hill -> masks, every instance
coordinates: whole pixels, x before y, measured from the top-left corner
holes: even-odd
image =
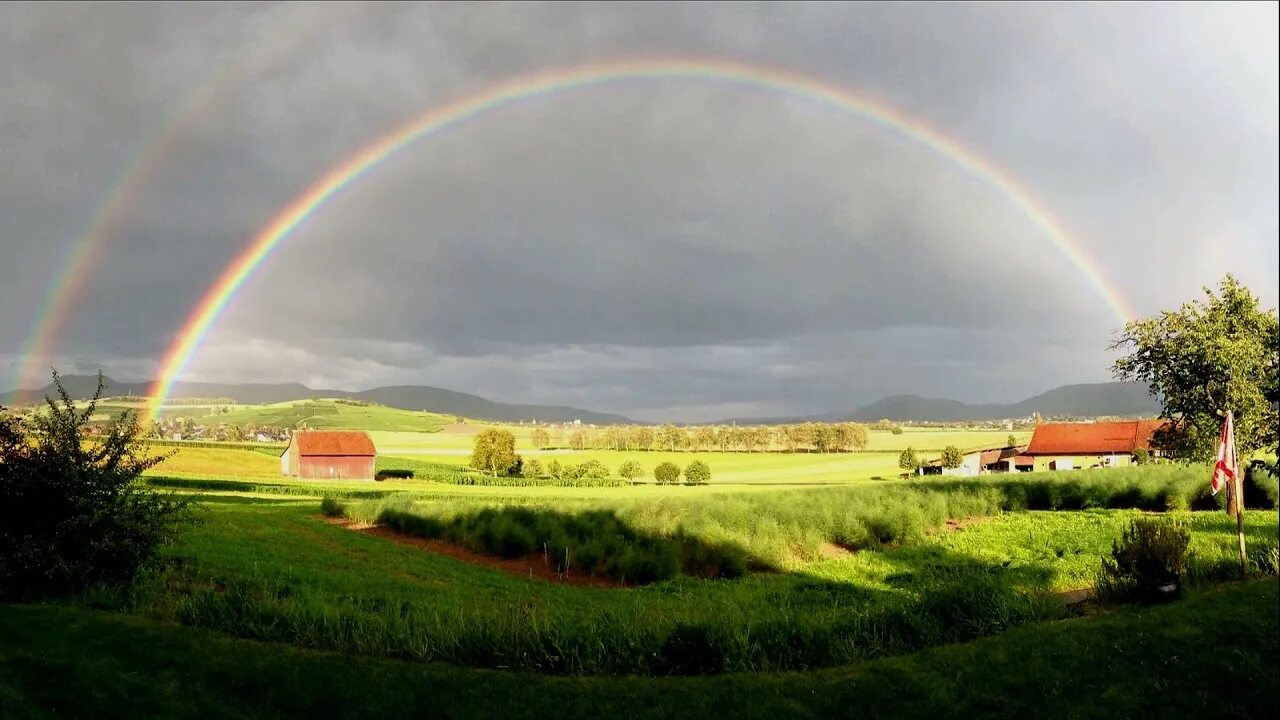
[[[1028,417],[1036,413],[1050,417],[1149,416],[1160,412],[1160,403],[1148,393],[1146,386],[1138,383],[1104,383],[1065,385],[1016,403],[971,405],[951,400],[904,395],[889,397],[859,408],[852,413],[839,419],[871,421],[886,417],[896,420],[937,420],[941,421],[982,420]]]
[[[587,423],[604,424],[630,423],[629,419],[620,415],[596,412],[565,406],[549,406],[499,403],[474,395],[428,386],[407,386],[383,387],[354,392],[330,389],[314,389],[298,383],[268,384],[190,383],[175,383],[171,398],[228,398],[244,404],[267,405],[322,397],[359,400],[405,410],[421,411],[486,420],[509,421],[536,419],[544,421],[563,422],[577,419]],[[96,386],[96,376],[69,375],[62,378],[63,384],[73,398],[82,399],[91,396]],[[151,383],[125,383],[106,378],[107,394],[111,396],[146,396]],[[12,393],[0,397],[0,403],[12,404],[19,398],[36,398],[53,395],[54,389],[51,384],[39,390]]]
[[[907,395],[889,396],[850,411],[797,418],[754,418],[729,421],[744,424],[802,422],[807,420],[872,422],[885,418],[898,421],[974,421],[1029,417],[1036,413],[1050,417],[1153,416],[1162,409],[1157,399],[1148,394],[1146,386],[1138,383],[1109,382],[1105,383],[1065,385],[1015,403],[1003,404],[968,404],[953,400]]]

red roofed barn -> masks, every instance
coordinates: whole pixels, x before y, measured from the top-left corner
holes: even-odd
[[[288,476],[312,479],[373,479],[375,472],[376,449],[368,434],[362,431],[332,431],[300,430],[293,435],[287,448],[281,456],[281,474]]]
[[[1024,455],[1033,458],[1035,471],[1099,467],[1112,467],[1132,464],[1135,451],[1139,449],[1150,450],[1153,434],[1164,425],[1164,421],[1153,420],[1082,423],[1045,423],[1038,425]]]

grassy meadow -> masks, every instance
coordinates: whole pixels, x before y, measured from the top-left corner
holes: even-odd
[[[901,697],[857,680],[897,671],[942,672],[954,661],[1017,665],[1046,643],[1063,650],[1080,641],[1096,663],[1112,657],[1113,639],[1144,623],[1152,652],[1172,652],[1181,638],[1209,627],[1198,610],[1217,595],[1237,596],[1254,623],[1275,622],[1274,581],[1221,587],[1236,576],[1234,522],[1206,490],[1207,467],[1158,465],[1104,471],[900,479],[893,450],[852,453],[558,452],[540,459],[574,463],[596,458],[614,471],[622,462],[709,461],[714,476],[708,486],[559,487],[546,482],[515,487],[457,484],[468,457],[460,453],[381,455],[378,467],[414,469],[414,480],[332,481],[281,478],[273,451],[208,447],[155,448],[173,455],[148,473],[145,482],[195,499],[199,521],[164,553],[164,566],[125,591],[96,592],[60,607],[0,606],[0,628],[31,622],[59,623],[37,635],[26,627],[13,632],[0,664],[71,672],[87,685],[106,673],[153,667],[157,656],[194,671],[217,668],[196,692],[213,692],[238,676],[240,661],[289,683],[274,700],[283,708],[311,708],[303,690],[349,666],[384,668],[390,676],[457,688],[518,684],[582,698],[579,714],[593,715],[619,687],[752,698],[782,714],[819,715],[828,701],[781,688],[810,688],[875,703]],[[1067,601],[1094,585],[1101,561],[1131,519],[1158,513],[1191,531],[1186,600],[1165,608],[1142,610]],[[1280,551],[1275,486],[1256,491],[1246,521],[1252,576],[1275,576]],[[417,448],[467,448],[473,427],[453,425],[434,433],[374,431],[379,447],[423,437]],[[58,654],[93,634],[138,633],[144,652],[92,643],[89,656]],[[30,672],[22,670],[0,681],[0,705],[39,692]],[[1097,686],[1105,677],[1081,659],[1056,687]],[[102,697],[75,691],[42,707],[96,711]],[[871,434],[882,447],[921,436],[965,442],[946,430]],[[158,689],[150,694],[153,713],[182,716],[180,697]],[[417,690],[386,688],[385,707],[421,708]],[[1029,692],[1018,678],[987,677],[988,692]],[[539,700],[522,711],[533,716],[575,714]],[[958,684],[933,700],[976,701]],[[208,656],[192,657],[187,637],[207,638]],[[1273,655],[1278,643],[1266,634],[1249,640]],[[458,716],[480,713],[472,701],[456,699]],[[1130,683],[1125,691],[1149,701],[1150,686]],[[1080,703],[1082,710],[1112,707],[1113,698]],[[41,642],[52,650],[35,660],[27,649]],[[646,706],[655,714],[679,711],[659,701]],[[1010,697],[1008,708],[1026,707],[1029,698]],[[1052,664],[1037,659],[1033,672],[1049,673]],[[1135,674],[1145,659],[1113,671]],[[1268,667],[1260,654],[1248,656],[1254,668]]]

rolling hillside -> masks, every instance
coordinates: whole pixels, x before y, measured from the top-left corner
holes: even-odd
[[[534,419],[556,422],[578,420],[598,424],[628,423],[628,419],[619,415],[595,412],[566,406],[547,406],[498,403],[478,396],[427,386],[385,387],[356,392],[328,389],[313,389],[298,383],[262,384],[177,383],[172,394],[176,398],[229,398],[243,404],[264,405],[319,398],[342,398],[366,401],[404,410],[423,411],[485,420],[514,421]],[[69,375],[62,378],[64,386],[75,399],[90,397],[96,385],[96,377]],[[113,396],[145,396],[151,383],[123,383],[107,378],[107,394]],[[50,385],[39,390],[0,396],[0,403],[12,405],[16,397],[37,398],[53,394],[54,388]]]
[[[1065,385],[1015,403],[1001,404],[968,404],[953,400],[907,395],[889,396],[850,411],[802,417],[740,418],[729,421],[744,424],[767,424],[801,422],[810,420],[871,422],[886,418],[898,421],[971,421],[1030,417],[1036,413],[1046,417],[1154,416],[1161,410],[1160,401],[1148,394],[1146,386],[1138,383],[1109,382],[1105,383]]]

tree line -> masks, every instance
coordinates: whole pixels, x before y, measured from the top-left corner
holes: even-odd
[[[809,422],[779,426],[694,426],[682,427],[671,424],[659,426],[612,426],[600,428],[549,429],[537,426],[532,433],[532,444],[536,449],[565,448],[580,450],[656,451],[787,452],[850,452],[865,449],[868,444],[867,428],[857,423],[831,423]]]

